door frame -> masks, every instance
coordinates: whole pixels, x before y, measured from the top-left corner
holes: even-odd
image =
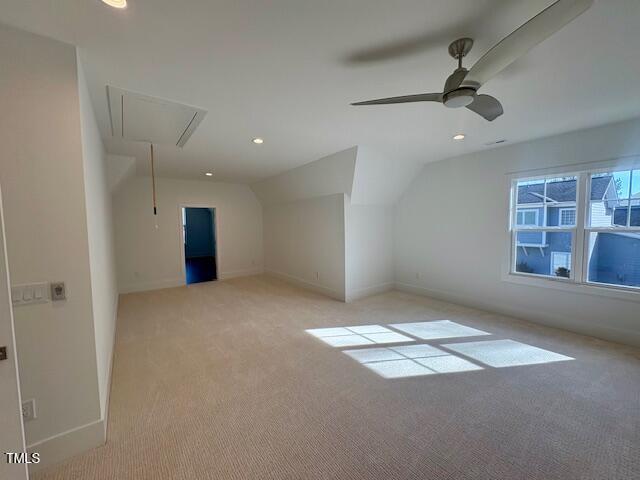
[[[0,191],[0,290],[0,322],[4,322],[0,327],[0,332],[5,332],[0,338],[0,344],[7,347],[7,359],[0,362],[0,379],[3,383],[0,393],[4,397],[0,405],[15,405],[10,410],[0,409],[0,415],[8,417],[2,419],[0,435],[3,439],[12,443],[11,447],[16,448],[16,453],[27,452],[25,441],[24,426],[21,413],[21,402],[20,381],[17,356],[13,308],[10,289],[10,276],[6,246],[6,239],[2,201]],[[0,474],[6,473],[11,480],[25,480],[29,479],[27,464],[7,464],[3,449],[0,453]],[[14,395],[13,401],[9,398]],[[3,385],[6,381],[9,385]]]
[[[201,204],[183,203],[178,204],[178,230],[180,250],[181,271],[182,279],[185,285],[187,285],[186,281],[185,250],[183,227],[182,210],[185,208],[201,208],[212,209],[214,212],[213,232],[215,243],[216,281],[220,280],[220,273],[219,258],[220,244],[218,232],[219,230],[219,221],[218,208],[214,205]]]

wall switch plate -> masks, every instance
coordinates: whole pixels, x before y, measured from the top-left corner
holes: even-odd
[[[46,303],[49,302],[49,285],[46,281],[45,282],[37,283],[18,285],[11,286],[11,298],[14,306],[18,306],[42,303]]]
[[[37,418],[35,399],[30,399],[22,402],[22,411],[23,421],[25,422],[33,420]]]
[[[51,297],[52,301],[58,301],[66,299],[66,291],[64,282],[51,282]]]

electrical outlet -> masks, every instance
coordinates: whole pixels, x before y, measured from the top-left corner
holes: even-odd
[[[25,422],[33,420],[37,418],[36,407],[35,399],[30,399],[22,402],[22,411],[23,421]]]

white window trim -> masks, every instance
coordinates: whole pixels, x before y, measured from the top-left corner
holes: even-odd
[[[600,296],[635,302],[640,302],[640,288],[621,285],[605,284],[588,281],[588,236],[590,232],[640,233],[640,227],[597,227],[591,228],[587,226],[588,204],[590,204],[590,181],[591,175],[606,171],[635,170],[640,169],[640,156],[634,156],[617,160],[580,164],[581,171],[569,170],[565,167],[554,167],[545,171],[541,170],[507,173],[509,201],[507,205],[509,222],[505,246],[502,273],[502,280],[506,282],[542,288],[550,288],[579,294]],[[577,176],[576,226],[525,228],[516,228],[516,209],[517,180],[528,179],[528,180],[559,177],[560,176]],[[562,231],[573,232],[571,254],[571,278],[514,272],[517,251],[516,238],[517,231]]]

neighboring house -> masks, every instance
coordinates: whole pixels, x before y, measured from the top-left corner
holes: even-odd
[[[518,226],[545,227],[574,227],[576,220],[576,178],[547,182],[545,198],[544,183],[523,184],[518,186],[516,220]],[[589,280],[593,282],[640,286],[640,262],[632,259],[640,259],[640,235],[633,233],[614,233],[602,232],[591,234],[589,262]],[[572,234],[568,232],[519,232],[517,236],[517,270],[521,272],[557,276],[568,276],[571,268],[571,248]],[[640,196],[636,195],[630,200],[619,201],[613,175],[592,178],[590,205],[590,224],[594,227],[610,227],[614,225],[626,225],[630,206],[631,210],[631,225],[640,225]]]

